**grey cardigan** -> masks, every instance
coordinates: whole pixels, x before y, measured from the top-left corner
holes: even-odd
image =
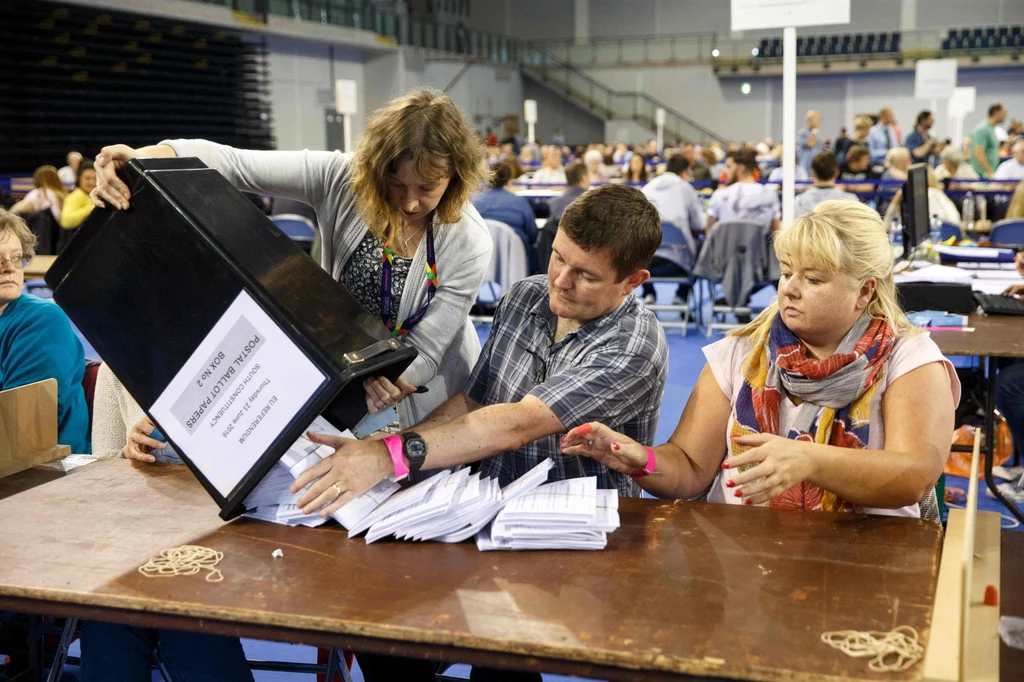
[[[428,386],[428,393],[410,395],[398,405],[399,421],[403,428],[416,424],[449,397],[463,390],[480,352],[479,338],[468,316],[484,278],[493,247],[488,228],[474,207],[467,203],[457,224],[435,224],[435,244],[439,286],[421,321],[401,339],[419,351],[419,356],[402,376],[413,386]],[[322,240],[321,266],[339,282],[346,263],[368,231],[349,188],[354,154],[319,151],[258,151],[242,150],[201,140],[172,140],[161,143],[171,146],[179,157],[197,157],[206,165],[219,171],[232,185],[241,190],[300,200],[312,206],[317,213]],[[421,241],[411,263],[410,280],[399,305],[399,319],[406,319],[426,303],[426,290],[416,273],[426,273],[426,239]]]

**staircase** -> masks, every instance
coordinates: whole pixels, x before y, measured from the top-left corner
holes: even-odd
[[[665,110],[664,139],[704,145],[723,138],[672,108],[642,92],[612,90],[572,65],[559,59],[536,45],[523,43],[518,51],[521,74],[546,87],[604,120],[619,119],[633,120],[652,130],[656,130],[656,113],[659,108]]]

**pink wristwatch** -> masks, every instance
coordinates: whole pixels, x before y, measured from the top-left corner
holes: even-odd
[[[644,446],[648,453],[648,460],[643,468],[629,473],[632,478],[642,478],[654,473],[656,464],[656,457],[654,449]]]
[[[409,474],[409,468],[405,460],[404,453],[404,447],[402,439],[399,435],[392,435],[382,439],[384,443],[387,447],[393,462],[396,482],[406,479]]]

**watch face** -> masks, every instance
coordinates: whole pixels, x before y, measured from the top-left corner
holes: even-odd
[[[411,439],[406,442],[406,450],[408,455],[414,457],[425,457],[426,453],[426,446],[424,441],[420,439]]]

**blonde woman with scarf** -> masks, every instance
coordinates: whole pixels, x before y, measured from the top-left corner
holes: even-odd
[[[928,336],[914,331],[896,300],[888,235],[877,213],[857,202],[827,201],[777,234],[774,245],[783,269],[778,299],[755,320],[726,338],[704,348],[707,361],[670,442],[651,450],[597,423],[581,425],[563,437],[563,453],[592,457],[612,469],[634,475],[643,489],[659,497],[694,498],[708,492],[708,501],[806,510],[849,511],[938,519],[934,488],[947,459],[961,387],[953,368]]]

